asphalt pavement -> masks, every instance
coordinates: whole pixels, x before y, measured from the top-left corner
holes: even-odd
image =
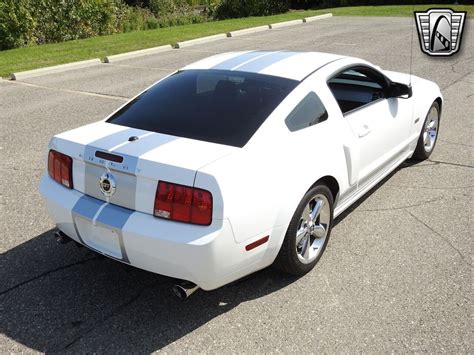
[[[39,180],[45,169],[48,140],[52,135],[101,119],[138,92],[175,69],[213,54],[235,50],[267,49],[314,50],[361,57],[389,70],[409,72],[413,20],[409,18],[334,17],[312,23],[227,39],[129,60],[28,79],[20,82],[0,81],[0,218],[2,235],[0,241],[0,352],[151,352],[159,350],[170,352],[429,352],[472,353],[472,239],[474,76],[474,20],[467,20],[461,52],[450,58],[432,58],[422,53],[414,32],[412,73],[434,81],[441,87],[445,99],[438,143],[430,160],[416,164],[407,162],[372,190],[370,194],[337,220],[325,255],[311,273],[299,279],[284,276],[269,268],[241,281],[211,292],[199,291],[184,303],[174,297],[170,290],[173,280],[115,262],[72,244],[57,245],[53,238],[54,225],[47,215],[38,192]]]

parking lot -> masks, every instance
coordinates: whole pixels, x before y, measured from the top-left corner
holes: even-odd
[[[461,52],[450,58],[431,58],[421,52],[415,32],[413,47],[413,74],[435,81],[441,88],[445,99],[438,144],[429,161],[404,164],[380,184],[364,199],[337,220],[325,255],[311,273],[299,279],[283,276],[270,267],[246,279],[211,292],[200,291],[184,302],[174,297],[170,290],[173,280],[112,261],[72,244],[57,245],[54,240],[54,225],[47,215],[38,192],[39,180],[45,169],[48,139],[54,134],[99,120],[150,84],[178,68],[216,53],[237,50],[267,49],[314,50],[361,57],[389,70],[409,72],[413,18],[335,17],[311,23],[222,40],[148,56],[14,82],[0,80],[0,205],[2,237],[0,243],[0,352],[38,351],[43,352],[153,352],[161,349],[170,352],[404,352],[413,351],[469,353],[473,351],[472,332],[472,239],[474,76],[474,21],[467,20]]]

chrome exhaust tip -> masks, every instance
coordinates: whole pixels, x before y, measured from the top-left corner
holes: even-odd
[[[59,244],[65,244],[73,240],[61,231],[55,231],[54,234],[56,241]]]
[[[188,298],[195,292],[199,289],[199,286],[191,282],[185,281],[182,282],[171,287],[173,292],[179,299],[184,300]]]

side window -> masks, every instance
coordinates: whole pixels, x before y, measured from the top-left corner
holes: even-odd
[[[367,67],[356,67],[347,69],[333,77],[328,81],[328,85],[340,107],[343,114],[377,100],[385,98],[386,79],[383,75]]]
[[[310,92],[293,110],[288,116],[285,120],[285,122],[290,131],[292,132],[306,128],[319,123],[326,120],[328,116],[326,109],[318,96],[314,92]]]

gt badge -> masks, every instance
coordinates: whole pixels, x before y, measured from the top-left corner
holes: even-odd
[[[430,9],[424,12],[415,12],[415,18],[420,42],[421,50],[425,53],[431,56],[449,56],[454,54],[459,51],[461,45],[462,33],[466,16],[466,12],[455,12],[450,9]]]
[[[114,177],[111,173],[107,172],[100,177],[99,182],[99,186],[101,191],[104,195],[108,197],[112,196],[115,192],[116,188],[116,183]]]

